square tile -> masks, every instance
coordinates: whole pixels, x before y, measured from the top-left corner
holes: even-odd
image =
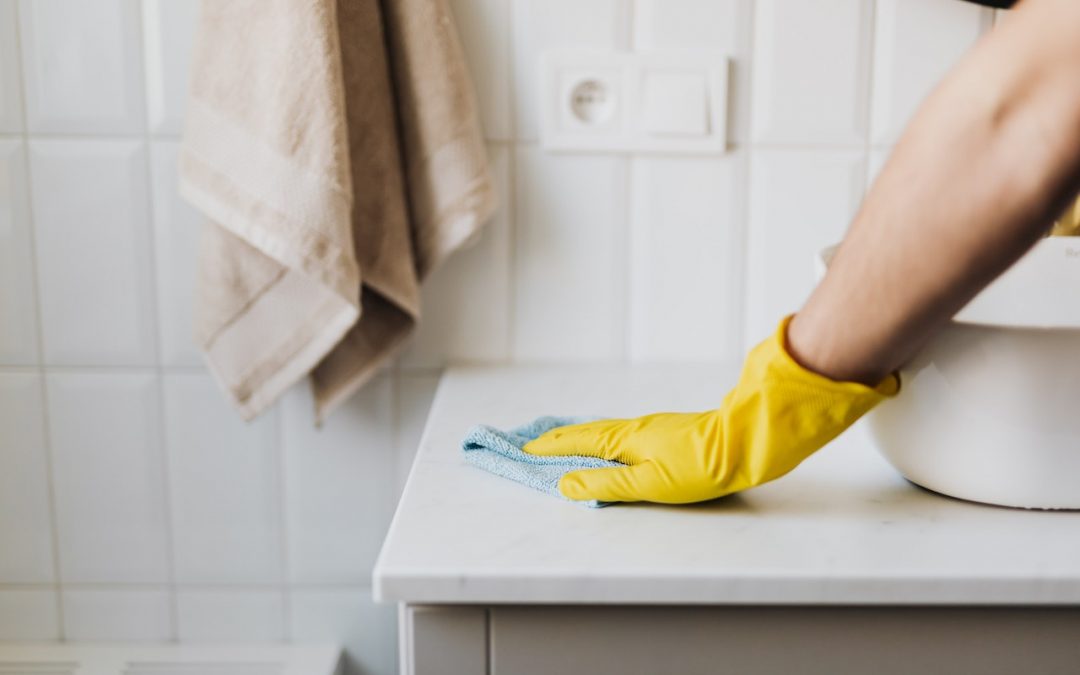
[[[864,140],[868,93],[870,26],[873,4],[866,0],[757,0],[754,24],[754,63],[752,137],[755,142],[774,143],[862,144]]]
[[[177,609],[178,639],[182,642],[275,642],[283,639],[284,621],[284,596],[280,591],[216,590],[180,590],[177,594]]]
[[[486,226],[477,242],[456,254],[426,279],[422,291],[422,315],[420,325],[408,349],[402,357],[402,364],[412,367],[440,367],[449,362],[504,361],[509,352],[510,291],[510,226],[509,221],[511,197],[507,188],[510,180],[510,149],[505,146],[490,146],[489,153],[492,170],[498,189],[499,207],[492,220]]]
[[[151,184],[157,293],[157,315],[160,337],[160,353],[163,366],[201,366],[204,362],[193,338],[193,318],[194,292],[200,228],[205,218],[178,195],[177,160],[179,143],[155,140],[151,145]]]
[[[632,183],[629,315],[629,354],[633,361],[721,361],[738,359],[741,346],[741,306],[743,250],[743,157],[741,152],[720,158],[637,158],[632,165]]]
[[[197,373],[166,373],[163,377],[166,441],[173,536],[174,572],[178,583],[221,583],[244,584],[275,583],[281,580],[280,506],[276,410],[269,411],[251,423],[242,422],[210,376]]]
[[[584,2],[577,0],[512,0],[512,59],[514,66],[512,84],[516,137],[520,140],[535,140],[539,131],[540,56],[545,50],[555,47],[580,47],[604,49],[625,49],[629,47],[630,0],[591,0]]]
[[[297,641],[330,642],[340,644],[344,649],[346,672],[376,675],[394,675],[398,674],[397,653],[397,625],[396,606],[374,604],[369,588],[294,591],[291,595],[291,638]]]
[[[380,374],[334,412],[321,428],[314,427],[311,420],[312,400],[306,383],[292,387],[282,401],[285,498],[289,578],[294,583],[366,583],[396,505],[397,465],[395,449],[392,378],[386,374]]]
[[[485,137],[490,139],[507,140],[513,138],[510,103],[510,0],[449,0],[475,90]]]
[[[769,336],[784,315],[798,310],[815,285],[814,258],[820,250],[841,240],[861,201],[865,179],[865,160],[861,152],[845,151],[755,150],[751,163],[750,182],[748,284],[746,297],[747,319],[745,348],[749,348]]]
[[[65,588],[63,592],[64,637],[70,641],[91,641],[158,642],[172,639],[171,603],[168,592],[163,589],[128,590],[116,589],[81,589]]]
[[[411,373],[406,371],[399,373],[397,383],[397,427],[396,431],[398,460],[398,490],[399,494],[411,469],[436,391],[441,378],[440,374]]]
[[[36,373],[0,373],[0,495],[0,567],[0,583],[50,583],[54,581],[54,566],[52,546],[52,533],[48,481],[48,463],[45,439],[44,403],[40,375]]]
[[[16,0],[0,0],[0,133],[21,133],[23,126],[20,64],[17,28]]]
[[[553,155],[534,147],[519,147],[516,157],[516,234],[513,357],[519,360],[620,361],[624,355],[623,309],[626,238],[627,161],[617,157]]]
[[[187,93],[188,76],[198,12],[198,0],[143,0],[142,8],[143,30],[146,64],[146,88],[151,133],[176,135],[181,132]]]
[[[104,583],[151,583],[168,581],[167,540],[168,525],[165,515],[163,470],[160,444],[158,385],[153,373],[129,372],[55,372],[47,376],[48,419],[53,459],[52,469],[56,505],[62,581],[67,582]]]
[[[39,361],[36,301],[37,297],[34,280],[33,252],[26,166],[26,149],[22,141],[0,138],[0,318],[0,364],[13,365],[31,365]]]
[[[28,127],[30,131],[40,133],[140,133],[144,127],[144,105],[138,19],[139,7],[136,0],[102,0],[74,3],[63,0],[21,0],[18,7]]]
[[[0,642],[24,642],[53,641],[59,639],[59,626],[57,593],[52,590],[26,589],[0,590]]]
[[[888,147],[880,148],[872,148],[869,155],[867,174],[867,193],[872,187],[874,182],[887,161],[891,155],[894,147]]]
[[[45,363],[52,365],[149,365],[155,361],[154,315],[146,151],[142,142],[126,141],[70,140],[40,140],[30,142],[32,198],[36,237]]]
[[[918,106],[940,80],[985,31],[991,27],[993,16],[990,10],[962,2],[940,2],[936,0],[879,0],[876,9],[876,24],[871,125],[873,143],[895,143]]]
[[[731,59],[728,99],[728,139],[740,144],[746,142],[749,123],[750,79],[750,43],[752,8],[751,0],[634,0],[634,49],[642,51],[695,48],[721,50]]]

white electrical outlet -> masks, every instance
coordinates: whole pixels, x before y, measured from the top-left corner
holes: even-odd
[[[726,151],[726,124],[728,59],[725,54],[707,50],[677,51],[642,54],[573,49],[547,51],[541,58],[541,142],[546,149],[566,151],[655,152],[702,154],[718,154]]]

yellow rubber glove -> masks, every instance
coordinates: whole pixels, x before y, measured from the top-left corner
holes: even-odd
[[[786,350],[787,316],[773,336],[749,352],[738,384],[724,399],[720,409],[699,413],[659,413],[632,419],[612,419],[555,428],[523,446],[525,451],[537,455],[588,455],[621,462],[629,466],[572,471],[560,478],[559,490],[571,500],[644,501],[667,503],[687,503],[711,499],[760,485],[788,473],[804,459],[829,442],[880,401],[898,392],[900,379],[894,374],[874,388],[856,383],[834,381],[802,368]]]

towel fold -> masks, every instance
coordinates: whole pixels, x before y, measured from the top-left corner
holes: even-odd
[[[195,334],[212,372],[245,418],[255,417],[296,381],[310,373],[319,420],[367,380],[402,343],[420,319],[419,281],[455,250],[473,239],[494,208],[494,191],[470,81],[446,0],[203,0],[194,52],[186,124],[180,155],[180,193],[210,219],[203,229],[197,280]]]
[[[592,500],[579,502],[565,497],[558,489],[558,482],[562,475],[573,470],[623,466],[618,462],[592,457],[572,455],[564,456],[539,456],[526,453],[521,449],[527,442],[557,427],[588,421],[596,418],[584,418],[543,416],[530,423],[505,431],[484,425],[478,425],[469,431],[462,443],[463,452],[467,461],[482,469],[568,501],[574,501],[594,508],[605,506],[609,503]]]

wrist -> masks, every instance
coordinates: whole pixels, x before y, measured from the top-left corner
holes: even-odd
[[[836,382],[852,382],[874,387],[890,375],[891,369],[887,366],[849,344],[845,346],[836,338],[847,335],[847,331],[840,330],[817,319],[814,315],[799,312],[788,323],[784,346],[790,357],[802,368]]]

